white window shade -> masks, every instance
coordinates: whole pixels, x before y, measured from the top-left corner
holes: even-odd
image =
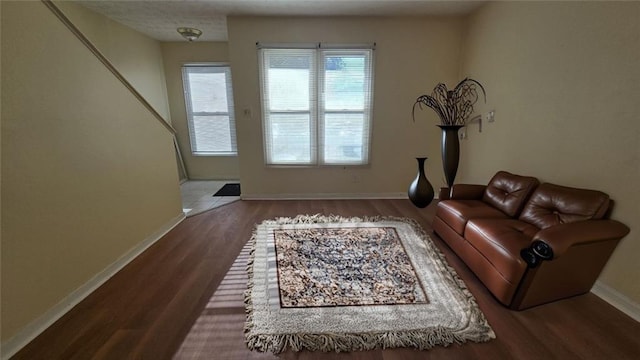
[[[261,64],[262,102],[264,117],[263,121],[264,127],[266,163],[272,165],[278,164],[289,165],[313,164],[316,160],[316,125],[317,119],[315,101],[316,75],[315,77],[316,60],[314,50],[302,49],[293,50],[281,49],[269,49],[261,52]]]
[[[354,164],[358,165],[368,163],[371,114],[372,72],[370,50],[324,50],[320,52],[322,60],[322,67],[319,91],[322,95],[319,108],[321,121],[320,131],[322,163],[327,164],[345,165]]]
[[[237,155],[237,150],[231,81],[231,74],[229,66],[223,65],[185,65],[183,69],[183,78],[185,94],[185,99],[192,153],[196,155]]]
[[[259,49],[265,147],[265,160],[268,165],[361,165],[369,162],[372,86],[373,82],[372,49],[360,49],[355,50],[316,48],[286,49],[276,47]]]

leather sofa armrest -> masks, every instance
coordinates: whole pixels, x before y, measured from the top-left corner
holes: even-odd
[[[627,235],[631,231],[627,226],[617,221],[605,219],[607,220],[589,220],[563,224],[550,227],[539,231],[533,238],[530,249],[537,255],[544,260],[549,260],[560,257],[572,246],[577,245],[610,240],[618,240]]]
[[[486,190],[486,185],[464,184],[453,184],[450,194],[450,199],[457,200],[481,200],[484,194],[485,188]]]

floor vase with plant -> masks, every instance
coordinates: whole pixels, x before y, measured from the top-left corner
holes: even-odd
[[[448,90],[445,84],[439,83],[434,89],[431,95],[423,95],[419,96],[414,104],[412,114],[413,119],[415,122],[415,107],[424,105],[434,110],[442,122],[438,125],[442,130],[442,142],[441,144],[443,168],[448,187],[451,188],[454,182],[457,172],[460,154],[459,145],[458,130],[466,125],[468,119],[474,111],[473,106],[479,98],[478,89],[481,91],[486,101],[486,94],[484,88],[477,80],[466,78],[455,86],[453,90]]]
[[[458,130],[462,128],[462,125],[436,125],[442,129],[441,149],[443,169],[444,171],[446,181],[449,188],[453,185],[456,176],[459,163],[460,149]]]

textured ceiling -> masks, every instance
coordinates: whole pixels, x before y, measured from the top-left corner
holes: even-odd
[[[165,41],[185,41],[175,30],[179,27],[194,27],[203,31],[200,41],[227,41],[226,15],[247,15],[270,16],[280,15],[305,16],[359,16],[420,15],[456,15],[467,14],[481,5],[485,1],[379,0],[211,0],[198,0],[163,1],[157,0],[129,1],[84,1],[75,1],[90,9],[158,40]]]

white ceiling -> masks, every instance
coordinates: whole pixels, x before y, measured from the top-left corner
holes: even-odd
[[[179,27],[194,27],[203,31],[200,41],[227,41],[226,15],[285,16],[380,16],[463,15],[471,12],[480,6],[484,1],[478,0],[463,1],[449,0],[444,1],[424,0],[258,0],[177,0],[172,1],[150,0],[102,1],[81,0],[75,1],[88,8],[160,41],[185,41],[175,30]]]

